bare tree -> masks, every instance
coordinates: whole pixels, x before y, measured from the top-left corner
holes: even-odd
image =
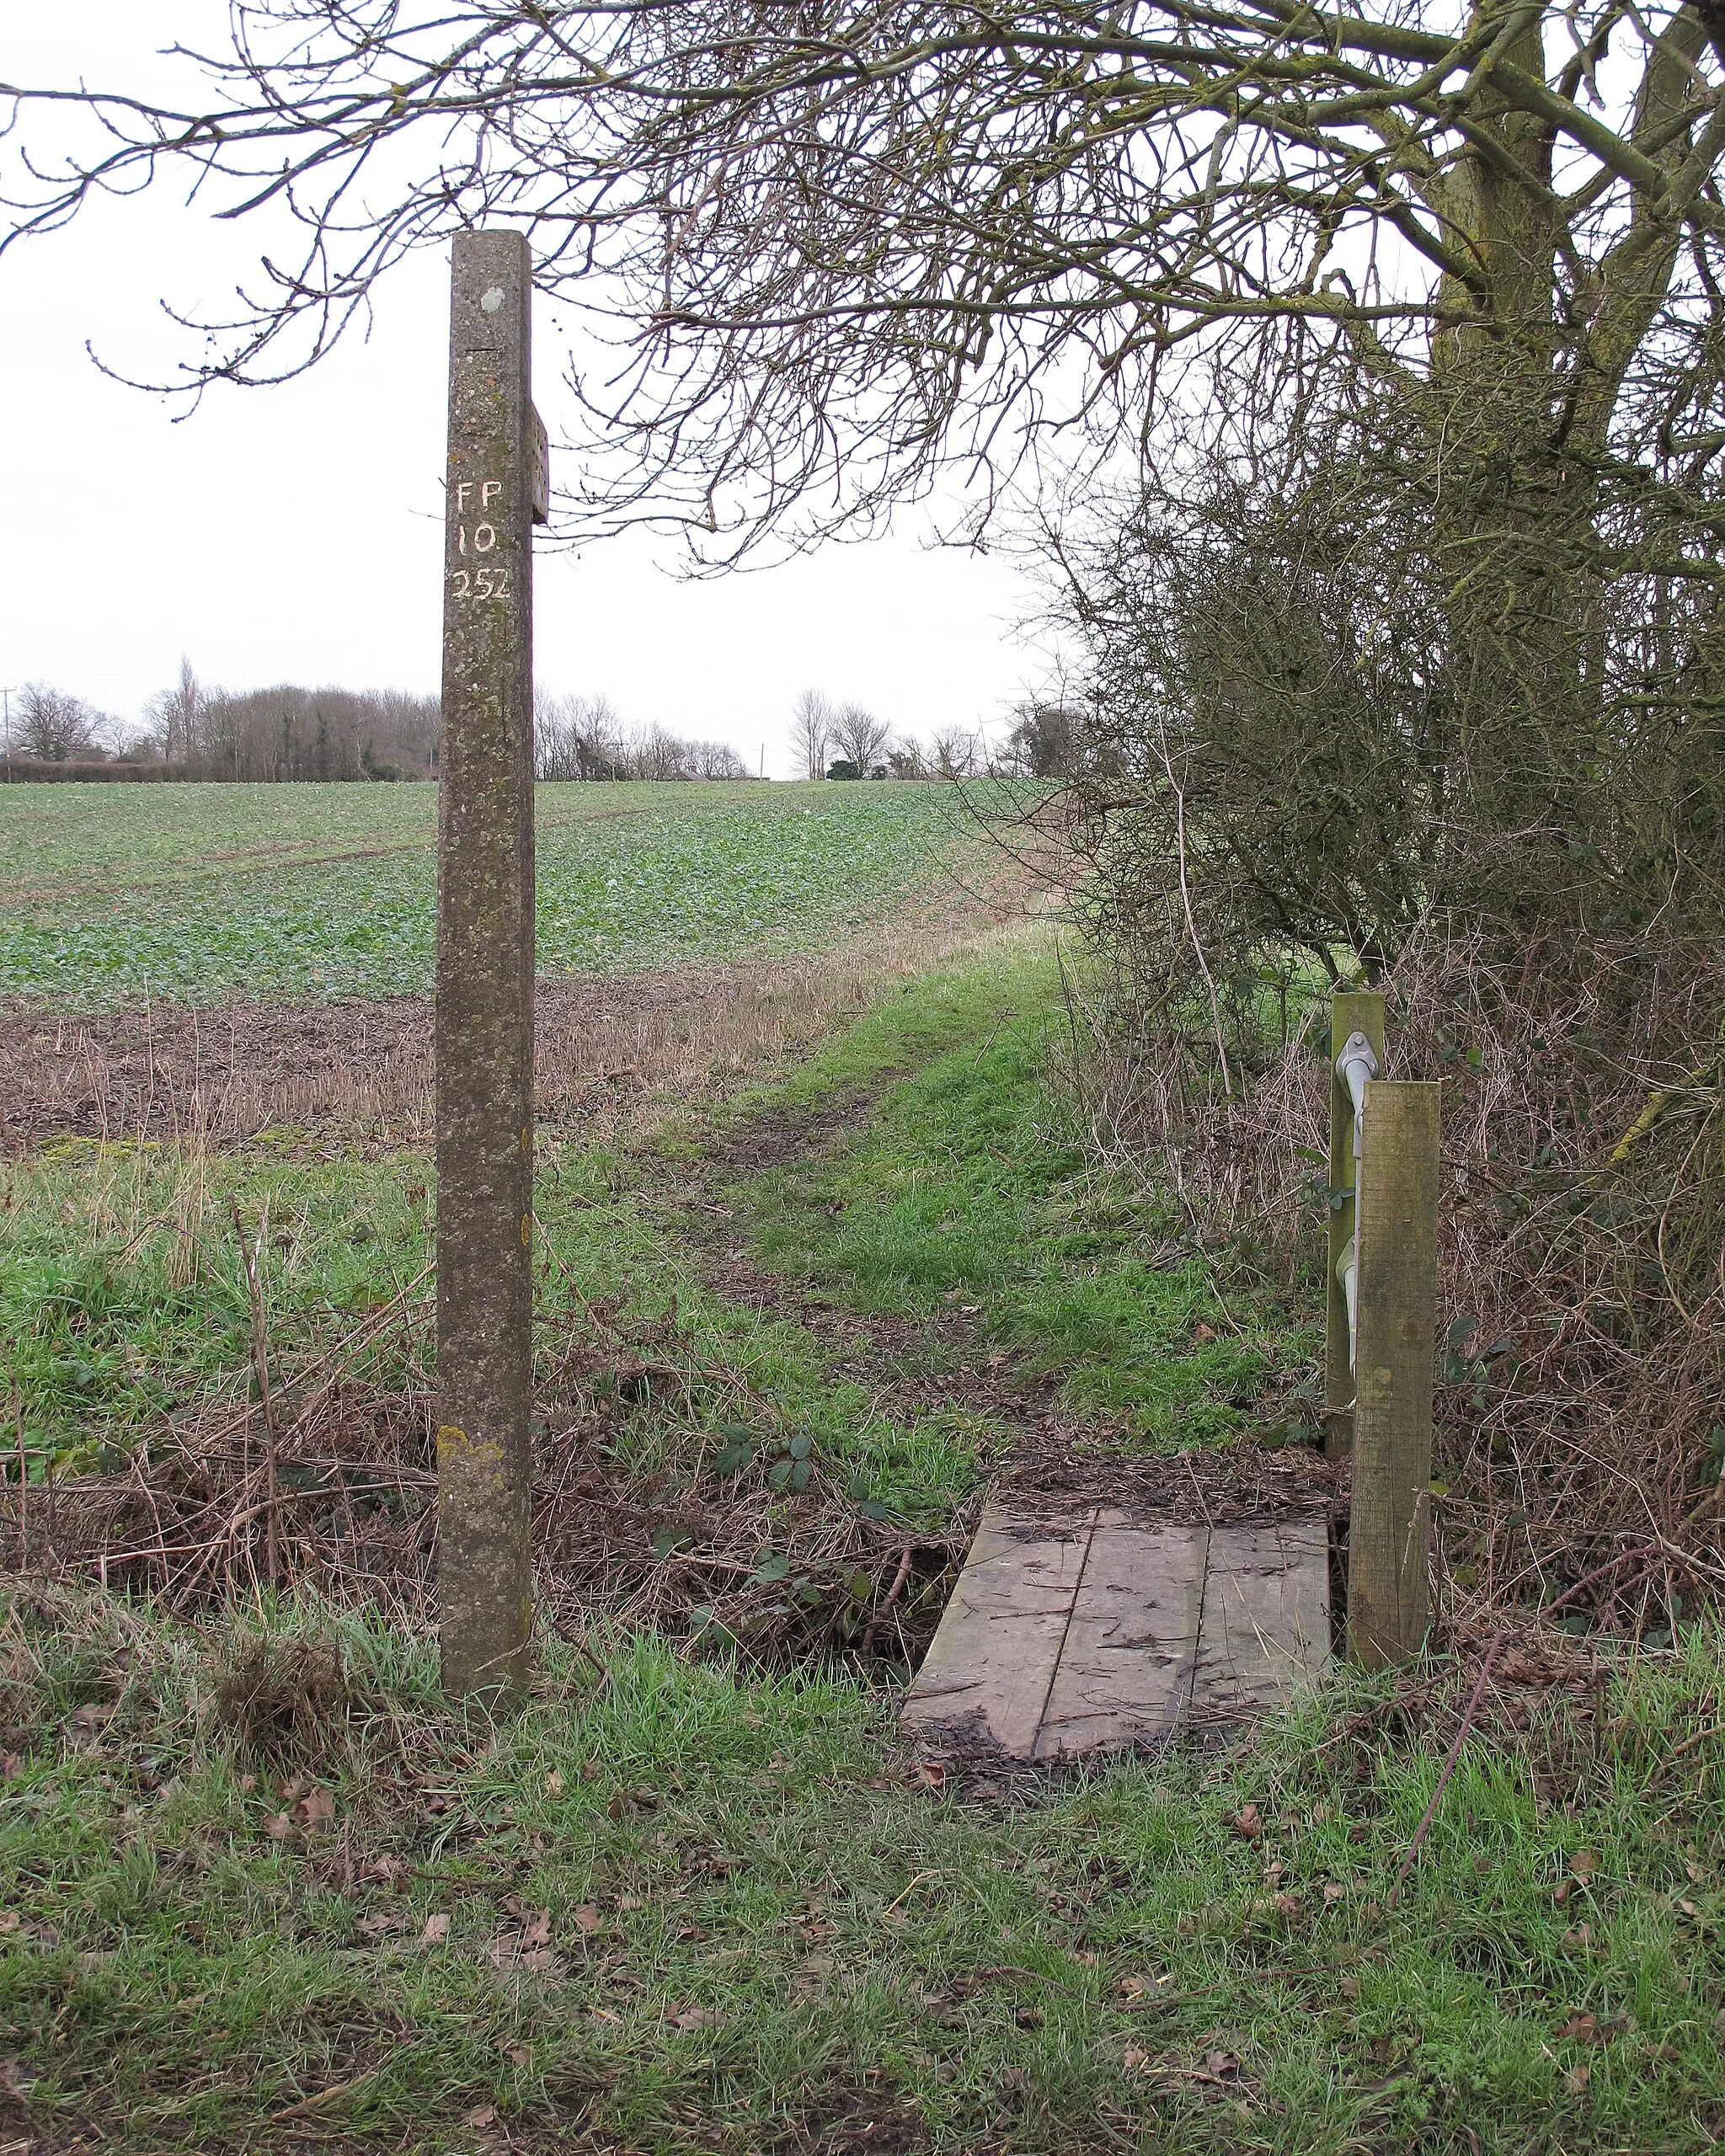
[[[932,776],[938,780],[957,782],[976,776],[985,761],[985,755],[975,730],[955,724],[937,728],[932,738]]]
[[[558,695],[542,686],[535,691],[535,742],[536,776],[545,780],[617,779],[630,775],[624,729],[614,707],[605,696]]]
[[[1536,503],[1554,468],[1598,471],[1632,378],[1720,316],[1722,224],[1712,189],[1725,133],[1720,63],[1725,17],[1714,5],[1397,1],[1348,8],[1283,0],[1041,0],[999,18],[942,0],[818,0],[788,20],[746,0],[696,0],[680,8],[496,7],[489,0],[236,0],[232,46],[207,62],[184,55],[185,98],[154,106],[134,86],[24,88],[24,151],[9,182],[23,231],[52,231],[84,205],[185,163],[248,212],[291,205],[307,229],[302,256],[270,270],[184,379],[267,380],[311,362],[366,309],[372,286],[406,253],[460,227],[508,216],[533,234],[541,287],[585,298],[605,270],[637,363],[615,371],[622,406],[597,411],[596,451],[625,458],[595,488],[608,513],[646,505],[729,542],[752,537],[839,475],[835,516],[868,515],[948,454],[1017,460],[1076,418],[1101,450],[1137,439],[1183,384],[1249,355],[1263,326],[1299,320],[1380,368],[1445,384],[1461,442],[1478,430],[1503,468],[1493,403],[1506,379],[1538,381],[1547,440],[1520,493]],[[1692,401],[1674,380],[1668,464],[1685,472],[1706,452],[1680,423]],[[1506,520],[1481,500],[1484,472],[1463,472],[1455,514]],[[86,157],[63,124],[68,101],[103,123]],[[1574,481],[1541,514],[1549,529],[1575,512]]]
[[[1003,768],[1012,775],[1043,779],[1068,777],[1076,771],[1085,728],[1083,713],[1065,703],[1031,701],[1019,707],[1001,760]]]
[[[109,722],[79,697],[40,683],[26,684],[18,695],[17,739],[25,755],[45,762],[75,761],[102,754],[101,738]]]
[[[834,718],[831,742],[841,758],[854,766],[859,777],[869,778],[884,767],[884,756],[891,732],[888,724],[857,702],[849,702],[840,707]]]
[[[836,717],[829,698],[820,690],[810,688],[801,691],[793,707],[791,736],[793,760],[804,779],[820,779],[825,776]]]
[[[603,291],[627,357],[572,399],[584,428],[589,529],[651,517],[676,524],[709,560],[729,560],[777,527],[792,538],[869,525],[950,459],[963,459],[986,515],[1061,461],[1081,503],[1101,478],[1229,447],[1268,475],[1289,414],[1351,398],[1392,456],[1406,419],[1423,470],[1443,449],[1431,529],[1442,627],[1434,660],[1465,708],[1467,814],[1527,855],[1562,862],[1593,842],[1576,799],[1605,731],[1586,632],[1646,501],[1674,508],[1636,566],[1673,590],[1724,582],[1719,442],[1725,435],[1725,227],[1717,173],[1725,147],[1725,11],[1713,0],[1500,1],[1045,0],[994,15],[943,0],[814,0],[789,16],[745,0],[623,8],[585,0],[549,8],[476,0],[234,0],[232,43],[211,61],[181,55],[185,94],[153,105],[132,86],[24,88],[7,184],[22,232],[42,232],[179,163],[235,213],[291,215],[305,233],[224,319],[198,324],[182,387],[275,379],[314,362],[357,319],[390,265],[458,227],[507,218],[530,231],[540,287],[583,302]]]
[[[745,760],[729,744],[720,741],[701,739],[688,743],[689,760],[694,776],[702,780],[734,782],[747,780],[751,775]]]
[[[190,659],[183,654],[175,684],[155,694],[147,707],[147,717],[165,761],[171,764],[187,762],[204,751],[204,723],[207,700]]]

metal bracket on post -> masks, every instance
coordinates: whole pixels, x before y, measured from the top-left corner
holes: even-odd
[[[1357,1030],[1350,1033],[1335,1062],[1335,1073],[1353,1104],[1354,1232],[1349,1236],[1337,1262],[1336,1273],[1346,1298],[1348,1335],[1348,1364],[1350,1372],[1357,1372],[1358,1282],[1359,1228],[1364,1177],[1364,1104],[1366,1082],[1381,1075],[1380,1060],[1365,1033]]]
[[[1357,1183],[1361,1108],[1365,1083],[1381,1075],[1384,1061],[1385,1000],[1376,991],[1338,991],[1332,999],[1331,1027],[1332,1083],[1328,1169],[1329,1213],[1327,1273],[1325,1406],[1326,1450],[1332,1458],[1346,1454],[1352,1445],[1358,1289]]]

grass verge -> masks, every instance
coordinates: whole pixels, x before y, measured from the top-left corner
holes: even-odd
[[[846,1678],[688,1661],[652,1637],[614,1640],[595,1657],[553,1646],[537,1698],[505,1727],[465,1724],[437,1708],[429,1650],[346,1620],[269,1614],[259,1638],[323,1647],[322,1754],[271,1756],[284,1722],[234,1712],[231,1671],[257,1642],[15,1590],[3,1623],[15,1742],[0,1791],[0,2010],[17,2089],[42,2129],[89,2121],[126,2146],[270,2147],[311,2131],[435,2148],[567,2146],[573,2135],[653,2152],[804,2146],[1234,2150],[1705,2148],[1721,2122],[1718,1830],[1720,1640],[1606,1680],[1589,1724],[1599,1739],[1565,1806],[1541,1789],[1531,1747],[1469,1751],[1400,1899],[1395,1880],[1437,1771],[1395,1728],[1381,1689],[1341,1685],[1236,1759],[1119,1763],[1008,1809],[930,1790],[895,1754],[879,1696]]]
[[[1725,2129],[1718,2020],[1722,1641],[1702,1629],[1676,1652],[1510,1680],[1514,1708],[1466,1748],[1411,1876],[1398,1881],[1455,1718],[1455,1678],[1434,1668],[1410,1692],[1344,1678],[1238,1755],[1114,1762],[1017,1801],[959,1800],[898,1753],[887,1692],[828,1652],[772,1668],[677,1629],[570,1623],[524,1714],[496,1728],[441,1707],[427,1639],[314,1599],[178,1623],[144,1600],[13,1581],[0,1617],[0,2084],[45,2148],[89,2131],[130,2149],[337,2143],[677,2151],[849,2150],[1698,2151]],[[1283,1321],[1180,1249],[1152,1200],[1092,1170],[1060,1101],[1056,1002],[1042,958],[1024,951],[921,980],[860,1020],[776,1088],[630,1149],[552,1138],[540,1166],[546,1380],[607,1326],[660,1343],[624,1386],[613,1356],[574,1370],[582,1442],[657,1503],[733,1490],[776,1554],[847,1506],[910,1522],[947,1518],[1021,1418],[1048,1399],[1130,1447],[1227,1438],[1299,1346]],[[12,1168],[0,1242],[8,1361],[40,1450],[135,1449],[170,1413],[183,1433],[203,1402],[244,1406],[249,1382],[233,1208],[253,1231],[270,1203],[270,1305],[288,1406],[356,1314],[414,1277],[427,1251],[425,1159],[417,1149],[359,1160],[290,1140],[202,1161],[201,1219],[171,1160],[83,1146]],[[413,1380],[425,1335],[404,1325],[378,1342],[373,1382]],[[958,1404],[943,1417],[905,1404],[905,1343]],[[809,1487],[771,1479],[808,1436]]]

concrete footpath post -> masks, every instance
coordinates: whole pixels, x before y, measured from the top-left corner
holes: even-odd
[[[1332,1071],[1328,1177],[1331,1191],[1349,1193],[1329,1209],[1327,1261],[1325,1449],[1332,1459],[1347,1454],[1353,1443],[1353,1419],[1349,1408],[1355,1396],[1348,1305],[1338,1268],[1356,1228],[1354,1189],[1356,1181],[1354,1103],[1335,1069],[1336,1060],[1351,1034],[1363,1033],[1370,1044],[1380,1071],[1385,1067],[1385,996],[1375,991],[1339,991],[1332,996],[1329,1058]]]
[[[1368,1668],[1405,1662],[1418,1652],[1427,1630],[1438,1241],[1439,1086],[1434,1082],[1370,1082],[1364,1091],[1364,1176],[1359,1247],[1355,1420],[1348,1550],[1348,1635],[1350,1656]]]
[[[528,1673],[533,1617],[531,1534],[531,1208],[533,1124],[534,841],[532,775],[531,521],[544,514],[543,441],[530,395],[531,258],[525,237],[513,232],[461,233],[454,241],[451,341],[435,1002],[438,1560],[443,1684],[451,1695],[519,1689]]]

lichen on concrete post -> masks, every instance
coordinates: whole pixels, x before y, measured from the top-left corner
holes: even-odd
[[[519,232],[462,233],[453,254],[444,613],[435,1031],[437,1200],[438,1571],[444,1686],[453,1696],[519,1689],[528,1673],[533,1620],[531,1533],[531,1214],[533,1120],[534,840],[532,778],[531,523],[540,510],[539,435],[530,388],[531,254]]]

